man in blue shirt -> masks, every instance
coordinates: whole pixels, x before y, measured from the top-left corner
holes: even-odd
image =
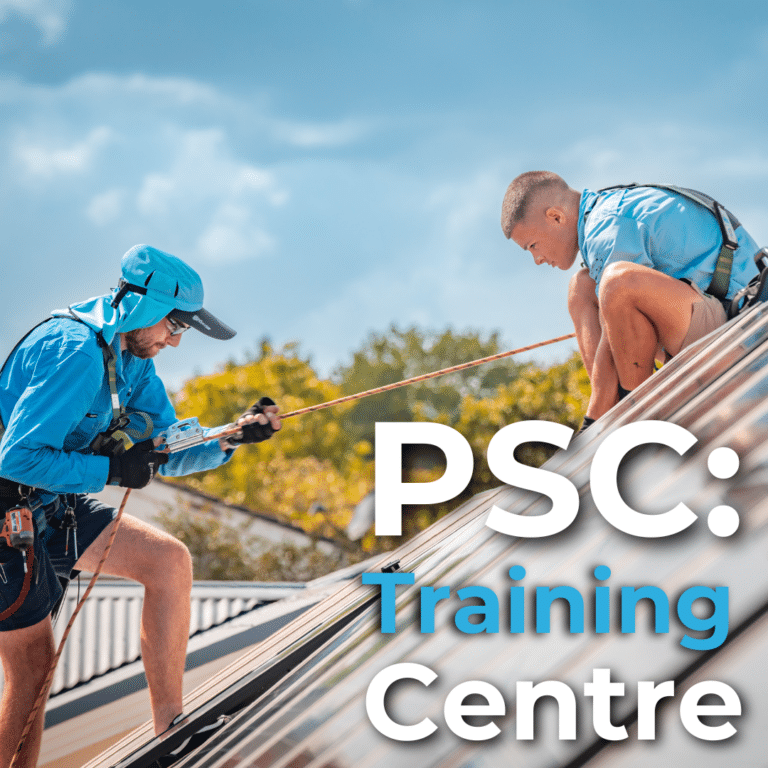
[[[33,578],[25,580],[25,555],[0,539],[0,654],[5,678],[0,714],[0,767],[9,765],[55,652],[50,613],[63,594],[59,578],[69,578],[73,569],[95,571],[109,539],[117,511],[83,494],[102,490],[107,484],[143,488],[155,474],[182,475],[216,467],[228,460],[237,444],[264,441],[280,428],[277,405],[264,397],[239,419],[243,437],[213,440],[171,455],[156,449],[157,437],[178,419],[151,360],[165,346],[178,347],[184,332],[192,327],[218,340],[231,338],[235,333],[203,308],[203,284],[195,271],[177,257],[145,245],[133,247],[122,259],[122,279],[113,292],[54,312],[52,318],[36,327],[13,349],[0,374],[0,516],[18,505],[31,509],[35,530]],[[156,733],[163,732],[182,710],[182,678],[188,637],[192,572],[190,555],[184,545],[166,533],[124,514],[103,571],[145,584],[141,631],[141,643]],[[41,707],[16,765],[36,765],[45,711]],[[135,443],[126,451],[117,436],[126,433]]]
[[[707,294],[723,242],[718,222],[708,209],[678,194],[649,187],[616,188],[598,192],[573,190],[559,175],[544,171],[524,172],[511,183],[503,200],[501,221],[504,234],[533,256],[535,263],[569,270],[580,251],[586,265],[570,281],[568,303],[584,364],[590,377],[592,391],[585,420],[585,427],[611,408],[625,391],[631,391],[652,374],[657,354],[672,356],[726,321],[726,313],[721,300]],[[726,299],[730,299],[758,273],[753,259],[759,248],[743,227],[739,227]]]

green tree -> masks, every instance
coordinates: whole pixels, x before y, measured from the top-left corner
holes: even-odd
[[[255,538],[247,534],[245,525],[235,526],[210,508],[195,511],[186,505],[177,512],[167,509],[157,516],[162,527],[188,546],[192,557],[195,578],[201,580],[253,580],[256,568],[256,562],[250,551],[257,544]]]
[[[497,332],[484,337],[477,331],[457,332],[449,328],[443,331],[426,331],[415,326],[401,329],[393,325],[384,333],[371,333],[361,349],[355,352],[350,363],[335,370],[333,376],[345,396],[492,355],[502,352]],[[468,395],[483,396],[491,394],[498,385],[515,377],[522,366],[509,359],[445,375],[357,401],[345,416],[345,427],[354,437],[373,442],[375,421],[402,421],[447,419],[452,424],[459,419],[462,398]]]

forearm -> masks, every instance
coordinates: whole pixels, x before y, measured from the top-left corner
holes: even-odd
[[[602,334],[595,282],[585,269],[577,273],[572,279],[569,286],[568,307],[577,337],[579,349],[583,363],[591,380],[596,353]]]

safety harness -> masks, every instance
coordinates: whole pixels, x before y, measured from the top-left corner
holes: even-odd
[[[6,609],[0,613],[0,621],[7,619],[19,609],[25,600],[30,588],[34,563],[34,530],[32,520],[32,512],[22,501],[22,505],[6,510],[4,522],[0,531],[0,539],[4,539],[7,545],[20,551],[25,550],[24,558],[24,577],[21,590],[15,601]],[[5,575],[3,570],[3,581],[5,581]]]
[[[597,193],[620,189],[630,189],[647,187],[659,189],[677,194],[705,208],[714,216],[719,226],[723,240],[711,282],[705,292],[725,303],[728,291],[733,262],[733,255],[739,246],[736,231],[741,225],[737,218],[712,197],[692,189],[662,184],[645,184],[631,183],[610,186],[600,189]]]

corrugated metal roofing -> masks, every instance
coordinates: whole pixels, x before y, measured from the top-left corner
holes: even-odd
[[[142,662],[138,660],[95,677],[51,698],[46,708],[46,722],[39,764],[55,768],[71,768],[81,765],[142,724],[150,714],[149,699]],[[255,596],[275,601],[259,605],[219,624],[195,633],[189,642],[184,679],[184,690],[187,694],[233,662],[243,651],[283,628],[296,617],[337,590],[340,583],[356,578],[366,567],[366,563],[359,563],[304,584],[232,584],[217,582],[196,584],[197,597],[205,598],[208,591],[215,597],[219,594],[237,598],[236,590]]]
[[[139,768],[170,749],[198,726],[229,710],[233,717],[207,743],[176,763],[179,768],[241,768],[261,766],[300,768],[389,768],[393,765],[485,767],[523,765],[527,768],[665,764],[680,766],[763,765],[768,698],[763,660],[768,647],[768,470],[768,308],[760,306],[685,351],[545,466],[570,479],[580,491],[581,511],[570,529],[550,539],[515,539],[494,533],[484,522],[492,504],[525,515],[546,513],[551,503],[523,490],[505,487],[476,497],[393,553],[403,570],[415,573],[416,584],[398,589],[396,635],[381,634],[373,589],[351,584],[306,613],[187,698],[190,721],[162,744],[141,729],[86,767]],[[610,587],[656,585],[672,598],[693,584],[730,587],[730,625],[727,643],[710,652],[690,651],[678,644],[686,629],[672,621],[670,634],[655,635],[641,618],[637,634],[569,634],[559,627],[550,634],[538,634],[528,625],[524,634],[459,634],[451,621],[458,604],[439,607],[435,634],[420,633],[416,606],[421,586],[450,586],[452,596],[464,585],[485,585],[502,597],[512,584],[506,570],[513,565],[526,567],[525,587],[571,585],[587,596],[597,586],[591,571],[599,564],[611,568]],[[589,493],[589,468],[597,447],[616,427],[641,419],[661,419],[682,425],[699,439],[682,459],[664,448],[648,448],[629,459],[623,490],[634,508],[664,510],[683,499],[701,518],[684,533],[665,539],[635,539],[612,528],[598,513]],[[613,699],[612,723],[631,725],[635,718],[637,680],[676,681],[677,695],[659,708],[660,740],[644,743],[632,736],[609,747],[591,728],[591,706],[580,700],[583,686],[600,667],[612,670],[613,679],[626,683],[625,697]],[[674,725],[683,688],[701,677],[730,682],[742,697],[746,714],[734,720],[739,736],[719,744],[697,741]],[[405,683],[393,693],[389,706],[394,720],[410,724],[429,716],[440,729],[426,740],[402,744],[380,735],[366,717],[366,689],[377,672],[398,662],[416,662],[432,668],[440,678],[431,688]],[[455,684],[476,679],[493,683],[507,700],[507,715],[494,718],[502,733],[490,742],[463,741],[447,730],[442,713],[443,699]],[[567,682],[580,702],[577,739],[557,740],[553,710],[544,706],[534,741],[516,739],[515,682],[551,680]],[[740,530],[731,538],[714,537],[705,523],[709,510],[726,503],[740,510]],[[732,481],[716,480],[706,466],[710,452],[721,445],[736,449],[742,465]]]
[[[139,633],[144,587],[128,581],[106,579],[98,581],[73,627],[56,671],[52,686],[52,695],[81,684],[138,659],[141,653]],[[260,584],[236,582],[196,582],[192,588],[190,637],[202,631],[221,624],[257,607],[291,595],[304,588],[304,584]],[[55,630],[57,644],[79,599],[77,584],[68,590]],[[84,576],[83,591],[87,580]]]

